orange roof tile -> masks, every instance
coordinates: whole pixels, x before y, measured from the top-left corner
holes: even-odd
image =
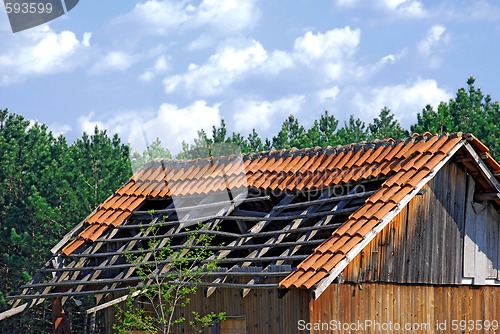
[[[87,242],[95,241],[108,229],[121,224],[146,200],[146,196],[157,198],[172,196],[202,194],[228,189],[237,189],[245,187],[272,190],[287,190],[295,191],[335,186],[342,183],[356,183],[364,180],[381,179],[378,191],[372,194],[359,209],[351,214],[337,230],[298,265],[297,269],[280,282],[280,288],[311,288],[325,278],[333,268],[347,262],[342,260],[355,247],[373,235],[373,231],[390,215],[394,214],[399,202],[414,190],[417,185],[462,142],[467,141],[484,156],[485,164],[494,171],[500,170],[500,165],[488,155],[489,149],[472,135],[432,135],[426,134],[396,141],[390,140],[339,147],[316,148],[299,150],[295,149],[247,154],[239,157],[224,157],[201,159],[186,162],[176,161],[154,161],[147,164],[113,195],[108,198],[97,211],[86,219],[84,229],[61,250],[66,256],[76,251]],[[488,186],[486,181],[478,176],[478,184],[484,183],[484,187]]]
[[[380,146],[374,150],[373,155],[367,158],[365,162],[371,166],[361,174],[363,178],[378,177],[382,174],[396,173],[383,182],[382,187],[368,198],[363,206],[349,216],[348,220],[335,231],[333,235],[316,248],[314,252],[299,265],[297,270],[293,272],[280,282],[280,287],[284,288],[297,287],[309,289],[320,282],[342,259],[376,227],[383,218],[396,209],[396,205],[420,183],[464,138],[460,135],[429,136],[418,136],[387,146]],[[345,157],[341,161],[337,157],[337,162],[342,162],[334,167],[341,168],[347,165],[356,166]],[[351,171],[344,175],[344,180],[360,175]],[[362,155],[358,152],[354,156],[356,160]],[[339,181],[339,175],[333,181]]]

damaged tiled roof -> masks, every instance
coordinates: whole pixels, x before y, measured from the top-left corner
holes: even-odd
[[[369,197],[361,208],[349,216],[346,222],[340,227],[287,277],[280,282],[280,287],[285,288],[295,287],[310,288],[328,275],[341,261],[345,261],[350,251],[365,240],[367,235],[407,196],[440,164],[458,151],[465,155],[464,143],[468,142],[480,156],[490,171],[496,175],[500,175],[500,166],[489,154],[488,148],[472,135],[453,134],[447,135],[433,135],[427,133],[400,140],[389,140],[335,147],[305,149],[299,150],[295,149],[226,157],[203,159],[185,162],[166,160],[159,160],[148,163],[114,194],[110,197],[85,220],[83,230],[61,250],[66,255],[71,254],[86,243],[95,241],[111,226],[120,225],[149,198],[162,198],[203,194],[229,189],[251,188],[268,190],[295,191],[328,187],[382,178],[386,178],[379,189]],[[479,169],[473,162],[464,162],[469,169],[477,173],[477,181],[485,191],[489,191],[491,187],[487,180],[481,177]]]
[[[453,135],[415,137],[415,141],[395,145],[392,152],[382,159],[390,161],[389,168],[394,174],[382,184],[378,191],[371,195],[360,209],[353,213],[343,225],[336,230],[330,238],[316,248],[310,256],[298,265],[297,269],[280,282],[280,288],[310,288],[319,283],[322,279],[331,274],[332,270],[343,261],[344,267],[356,254],[353,249],[362,247],[362,242],[368,240],[368,235],[373,236],[377,226],[382,226],[384,218],[401,206],[401,201],[413,192],[424,179],[433,172],[436,167],[456,152],[462,147],[462,139],[467,139],[498,179],[499,164],[490,156],[488,148],[476,138],[471,135]],[[479,174],[478,167],[471,161],[463,161],[469,169]],[[479,177],[478,180],[488,191],[491,187],[484,178]],[[375,161],[381,158],[375,157]]]

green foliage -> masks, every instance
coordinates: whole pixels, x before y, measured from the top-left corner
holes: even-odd
[[[380,112],[379,117],[374,119],[372,123],[368,125],[369,133],[369,140],[378,139],[382,139],[391,138],[396,139],[403,138],[408,136],[408,131],[404,130],[391,112],[386,106]]]
[[[422,112],[418,114],[416,124],[411,126],[411,132],[420,132],[428,131],[432,133],[455,132],[459,131],[472,133],[486,144],[493,152],[497,158],[500,151],[500,128],[498,122],[500,119],[500,109],[498,101],[492,102],[491,95],[484,95],[480,88],[476,88],[474,77],[469,77],[467,81],[467,88],[459,88],[455,97],[446,103],[441,103],[438,107],[436,112],[431,106],[426,106]]]
[[[168,159],[172,158],[171,152],[166,148],[162,144],[160,139],[156,138],[149,147],[145,149],[142,153],[135,151],[131,154],[130,159],[131,166],[133,171],[137,171],[148,162],[155,159]]]
[[[366,124],[358,118],[355,118],[351,115],[348,122],[345,122],[343,127],[338,130],[337,136],[339,137],[340,143],[342,145],[361,142],[361,141],[365,141],[369,138],[366,129]]]
[[[68,145],[64,136],[55,137],[45,125],[30,122],[23,117],[5,110],[0,110],[0,248],[2,252],[0,259],[0,310],[6,309],[5,295],[19,292],[19,287],[31,279],[32,275],[51,257],[50,249],[75,225],[130,177],[130,170],[127,147],[120,144],[118,137],[110,138],[103,132],[96,130],[96,134],[91,137],[85,135],[73,145]],[[20,327],[27,333],[50,332],[50,314],[41,307],[37,317],[29,316],[28,313],[0,322],[0,332],[7,332]]]
[[[138,287],[132,289],[123,308],[118,308],[118,317],[119,323],[113,327],[120,334],[129,333],[133,330],[144,330],[151,333],[173,333],[176,326],[187,321],[186,317],[177,311],[189,304],[192,296],[196,294],[198,286],[206,274],[212,272],[217,266],[216,260],[211,260],[213,252],[208,249],[214,236],[201,233],[204,227],[201,223],[188,237],[181,249],[171,247],[171,239],[153,239],[148,242],[147,251],[141,255],[126,254],[127,261],[136,265],[135,270],[141,282]],[[193,311],[192,316],[188,323],[196,333],[200,333],[215,321],[225,320],[225,313],[210,313],[202,316],[198,313]],[[147,234],[156,235],[159,227],[163,224],[160,222],[157,226],[150,228]],[[148,312],[146,308],[153,311]]]

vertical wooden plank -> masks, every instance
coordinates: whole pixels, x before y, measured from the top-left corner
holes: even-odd
[[[476,238],[476,216],[473,209],[472,205],[473,197],[475,186],[475,182],[472,177],[469,176],[467,184],[466,209],[465,229],[464,244],[464,255],[463,274],[465,278],[474,278],[475,272],[475,263],[476,245],[474,241]]]

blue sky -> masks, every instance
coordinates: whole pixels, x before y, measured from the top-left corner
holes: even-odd
[[[475,76],[479,86],[496,100],[500,99],[500,70],[498,64],[500,32],[500,4],[494,1],[354,0],[207,0],[196,1],[168,0],[82,0],[71,12],[45,25],[14,34],[10,30],[5,9],[0,9],[0,105],[31,119],[46,123],[54,133],[63,133],[71,140],[92,129],[97,124],[139,148],[145,134],[151,139],[158,137],[175,153],[183,140],[192,140],[200,127],[209,130],[224,117],[230,130],[248,134],[254,127],[263,136],[274,135],[287,115],[293,114],[307,126],[326,109],[343,122],[351,113],[369,123],[387,105],[406,128],[416,120],[416,114],[427,104],[435,105],[452,97],[458,88],[464,86],[469,75]]]

